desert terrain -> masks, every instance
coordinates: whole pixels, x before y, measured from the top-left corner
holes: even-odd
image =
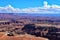
[[[55,16],[36,16],[38,15],[35,16],[31,14],[32,15],[28,14],[22,14],[18,15],[14,14],[1,14],[0,12],[0,40],[57,40],[58,39],[59,40],[60,38],[60,18]]]

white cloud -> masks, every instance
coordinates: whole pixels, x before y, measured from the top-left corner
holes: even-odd
[[[49,5],[48,2],[44,1],[44,6],[40,7],[28,8],[21,9],[19,8],[15,8],[10,5],[8,5],[4,7],[0,7],[0,13],[60,13],[60,6],[53,4],[54,5]]]
[[[4,7],[0,7],[0,13],[16,13],[20,12],[20,9],[18,8],[14,8],[10,5],[8,5]]]

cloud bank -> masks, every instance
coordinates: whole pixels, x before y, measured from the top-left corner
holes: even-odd
[[[49,5],[48,2],[44,1],[44,6],[40,7],[28,8],[21,9],[19,8],[15,8],[10,5],[8,5],[4,7],[0,7],[0,13],[43,13],[41,14],[48,13],[60,13],[60,6],[53,4],[54,5]]]

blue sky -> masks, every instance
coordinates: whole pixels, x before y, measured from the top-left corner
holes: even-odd
[[[60,13],[60,0],[0,0],[0,13],[43,13],[41,14],[48,13],[54,13],[52,14],[56,13]]]
[[[0,0],[0,6],[12,5],[13,7],[18,8],[23,8],[36,7],[43,6],[43,2],[46,1],[51,5],[53,4],[60,5],[60,0]]]

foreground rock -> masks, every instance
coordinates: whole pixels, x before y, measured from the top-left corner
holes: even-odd
[[[0,36],[0,40],[49,40],[47,38],[37,37],[30,35],[27,34],[23,35],[11,36],[7,36],[6,34],[4,35],[1,37]]]

